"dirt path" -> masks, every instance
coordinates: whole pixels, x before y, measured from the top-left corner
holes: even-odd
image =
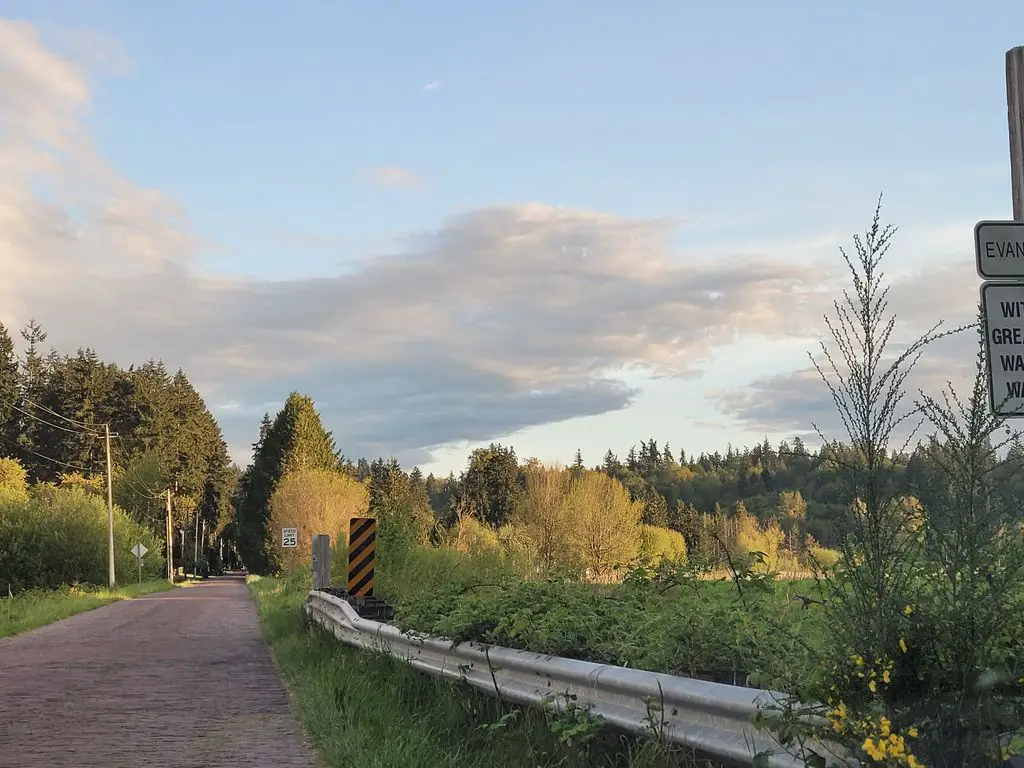
[[[260,632],[255,606],[242,579],[223,578],[161,594],[120,602],[12,638],[0,639],[0,766],[7,768],[113,767],[176,768],[263,766],[270,768],[313,768],[316,764]]]

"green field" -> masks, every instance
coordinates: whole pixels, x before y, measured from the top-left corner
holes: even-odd
[[[111,589],[90,585],[67,586],[54,590],[30,590],[0,600],[0,637],[12,636],[53,622],[121,600],[171,589],[171,585],[165,580],[155,580]]]

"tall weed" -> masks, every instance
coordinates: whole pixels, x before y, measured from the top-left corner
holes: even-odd
[[[879,207],[864,238],[855,237],[856,258],[844,255],[853,285],[834,306],[834,316],[826,319],[834,344],[821,344],[825,363],[818,368],[848,435],[847,445],[820,436],[844,479],[849,500],[838,567],[821,569],[825,641],[814,658],[815,674],[791,681],[789,696],[762,714],[759,721],[771,727],[784,747],[803,754],[810,765],[824,765],[826,757],[872,765],[998,766],[1017,745],[1010,743],[1021,722],[1021,599],[1024,595],[1022,539],[1006,510],[997,506],[988,473],[999,445],[993,438],[1003,424],[986,411],[987,372],[981,343],[971,396],[963,404],[951,388],[941,400],[922,394],[912,407],[905,404],[907,378],[928,345],[947,334],[938,324],[908,345],[892,344],[895,318],[887,309],[887,288],[880,267],[896,229],[881,225]],[[915,489],[895,467],[893,442],[901,427],[913,434],[912,419],[929,421],[936,431],[929,449],[941,470]],[[919,494],[920,504],[908,500],[911,489]]]

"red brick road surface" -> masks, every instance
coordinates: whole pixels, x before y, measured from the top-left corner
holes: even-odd
[[[314,768],[316,764],[260,632],[255,606],[242,579],[223,578],[157,595],[123,601],[12,638],[0,639],[0,767],[9,768],[115,767],[176,768],[263,766],[278,768]]]

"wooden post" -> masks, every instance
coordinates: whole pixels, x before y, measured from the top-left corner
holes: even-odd
[[[107,492],[108,520],[108,586],[112,591],[116,585],[114,548],[114,522],[112,492],[112,467],[110,443],[111,434],[108,423],[105,428],[106,468]]]
[[[166,497],[166,520],[165,541],[166,547],[167,577],[169,582],[174,585],[173,549],[172,509],[171,489],[168,487]]]
[[[1018,46],[1006,52],[1006,74],[1010,155],[1013,220],[1024,221],[1024,46]]]
[[[331,582],[330,536],[325,534],[319,534],[313,536],[312,545],[312,589],[317,590],[329,587]]]

